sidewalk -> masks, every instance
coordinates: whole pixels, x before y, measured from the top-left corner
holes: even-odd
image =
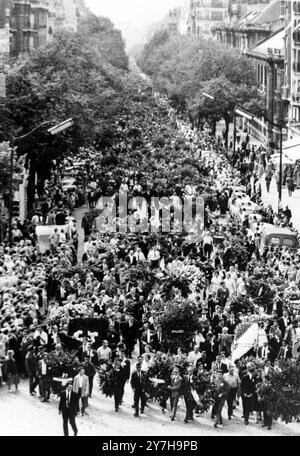
[[[225,127],[225,121],[221,121],[217,123],[216,134],[217,137],[220,136],[222,137],[222,131]],[[264,144],[252,135],[250,133],[250,144],[252,145],[259,146]],[[237,131],[239,132],[240,136],[240,145],[242,141],[243,141],[247,134],[242,130],[237,127]],[[229,144],[232,138],[233,140],[233,124],[231,123],[229,129],[229,133],[228,140]]]
[[[287,188],[282,188],[282,206],[284,209],[287,205],[289,207],[292,213],[292,218],[291,220],[295,228],[300,232],[300,189],[296,189],[291,197],[289,197]],[[278,195],[276,181],[273,177],[270,188],[270,193],[267,193],[265,179],[264,175],[261,180],[262,190],[262,196],[263,202],[267,205],[271,204],[273,208],[277,213],[278,209]]]

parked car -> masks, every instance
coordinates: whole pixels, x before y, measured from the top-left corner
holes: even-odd
[[[271,246],[280,247],[284,247],[295,250],[298,248],[298,237],[294,232],[287,228],[278,227],[271,224],[264,223],[261,234],[260,254],[263,254],[267,247]]]

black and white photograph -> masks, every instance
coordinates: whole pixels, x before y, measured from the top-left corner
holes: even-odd
[[[0,437],[97,437],[97,452],[134,453],[138,451],[200,451],[200,437],[300,437],[300,0],[0,0]]]

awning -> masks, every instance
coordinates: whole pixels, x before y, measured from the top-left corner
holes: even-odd
[[[285,165],[290,164],[294,164],[296,160],[292,159],[287,153],[283,152],[282,157],[282,164]],[[280,154],[277,153],[271,156],[271,160],[274,164],[279,165],[280,161]]]
[[[298,136],[294,138],[287,141],[283,142],[283,155],[287,158],[285,159],[290,160],[293,162],[297,162],[295,161],[300,160],[300,136]]]

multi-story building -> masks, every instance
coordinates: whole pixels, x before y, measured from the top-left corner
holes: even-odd
[[[288,113],[288,107],[286,102],[282,98],[282,88],[284,84],[284,69],[285,65],[284,50],[285,31],[283,28],[279,31],[274,33],[271,37],[267,38],[245,52],[246,55],[252,59],[255,66],[258,84],[261,92],[265,98],[267,118],[256,118],[251,122],[250,129],[251,133],[262,141],[273,138],[279,139],[280,129],[272,124],[280,125],[287,117]]]
[[[167,19],[167,24],[169,29],[175,32],[176,31],[182,34],[187,34],[187,30],[189,13],[189,8],[190,4],[188,0],[186,0],[184,4],[181,6],[170,10]]]
[[[289,139],[300,135],[300,1],[291,1],[286,3],[285,8],[285,65],[284,84],[282,92],[282,97],[288,105],[288,110],[287,129]]]
[[[10,41],[9,54],[14,57],[28,53],[39,46],[46,43],[48,38],[48,0],[16,0],[10,3],[10,26]]]
[[[229,6],[229,13],[227,19],[222,23],[217,24],[213,30],[213,34],[219,41],[241,50],[245,50],[254,46],[259,42],[267,38],[282,27],[284,20],[284,12],[282,8],[281,0],[273,0],[270,4],[269,0],[248,0],[248,2],[242,1],[231,2]]]
[[[190,3],[188,19],[187,31],[189,35],[197,36],[204,35],[211,35],[214,27],[219,23],[225,21],[228,15],[228,0],[191,0]]]
[[[1,0],[0,3],[0,55],[9,56],[10,50],[10,0]]]
[[[77,27],[78,17],[84,13],[84,4],[83,0],[0,0],[0,60],[10,57],[17,57],[28,53],[49,41],[55,32],[65,29],[73,31],[77,31]]]

